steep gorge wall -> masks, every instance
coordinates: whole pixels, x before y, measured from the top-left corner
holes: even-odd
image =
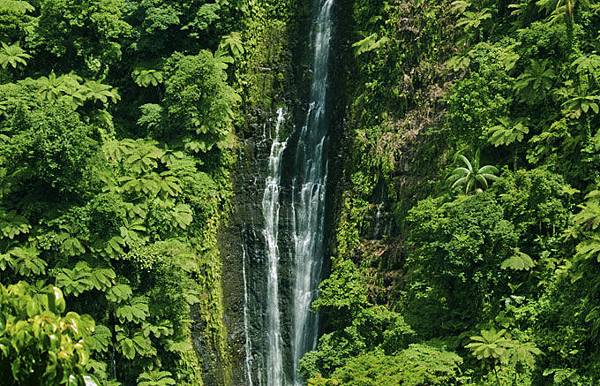
[[[265,359],[261,354],[265,352],[266,341],[264,319],[266,296],[266,262],[263,254],[265,241],[261,231],[264,227],[261,202],[264,188],[268,158],[278,109],[284,107],[286,119],[281,131],[283,139],[289,136],[288,150],[294,148],[294,130],[304,123],[311,74],[309,70],[310,56],[309,37],[312,0],[298,0],[271,4],[267,1],[259,1],[253,6],[244,34],[247,49],[245,66],[237,72],[245,87],[244,108],[245,121],[237,131],[240,139],[238,158],[233,177],[234,195],[227,226],[221,229],[219,242],[223,264],[223,285],[225,297],[225,321],[228,331],[228,349],[231,359],[232,385],[248,385],[246,370],[249,365],[256,370],[251,384],[259,384],[255,373],[260,373]],[[327,199],[329,203],[326,218],[327,239],[331,239],[339,193],[337,185],[341,177],[343,157],[340,144],[344,126],[342,121],[345,110],[345,97],[344,82],[347,68],[336,65],[331,72],[331,91],[328,102],[331,107],[330,154],[329,168],[330,174]],[[292,198],[290,188],[293,157],[284,153],[279,239],[280,255],[280,285],[283,333],[289,334],[291,321],[290,299],[293,283],[292,272],[293,244],[289,209]],[[335,23],[340,25],[333,37],[332,63],[345,63],[348,42],[343,33],[349,24],[338,23],[340,19],[347,19],[352,1],[335,1]],[[246,328],[250,329],[251,352],[250,363],[246,362],[246,342],[248,332]],[[290,363],[290,347],[284,347],[285,363]],[[283,336],[283,342],[290,342],[290,336]],[[251,313],[251,317],[244,320],[245,313]]]
[[[258,384],[256,378],[249,382],[246,372],[246,335],[244,315],[245,292],[253,314],[245,323],[253,323],[249,326],[252,347],[250,360],[253,368],[261,370],[265,359],[257,353],[265,352],[266,328],[260,315],[265,312],[266,280],[266,263],[261,252],[264,248],[264,238],[261,232],[263,222],[261,202],[271,141],[278,108],[285,107],[287,120],[281,132],[285,137],[293,130],[294,110],[300,105],[295,76],[295,48],[302,45],[302,41],[296,41],[304,14],[309,10],[298,1],[257,1],[250,7],[244,30],[244,40],[246,48],[246,64],[237,72],[244,85],[244,122],[238,127],[239,147],[233,180],[234,192],[228,223],[220,232],[220,246],[223,264],[223,287],[225,295],[225,321],[228,331],[228,346],[233,372],[232,385]],[[285,234],[280,234],[282,239],[290,237]]]

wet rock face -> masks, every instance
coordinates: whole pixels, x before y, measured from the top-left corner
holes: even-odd
[[[303,39],[295,39],[294,56],[298,57],[287,76],[297,78],[295,89],[286,90],[286,102],[272,103],[278,106],[285,105],[287,118],[281,132],[280,140],[287,140],[286,149],[283,153],[278,198],[279,204],[277,241],[278,249],[277,279],[282,369],[281,382],[268,382],[269,352],[269,330],[274,322],[270,316],[268,293],[273,294],[273,288],[269,288],[269,254],[264,231],[267,224],[263,203],[277,116],[276,112],[261,113],[259,118],[253,117],[252,122],[265,122],[257,124],[243,141],[235,170],[233,207],[228,226],[221,231],[220,240],[223,263],[223,286],[225,297],[225,311],[233,373],[233,385],[288,385],[296,381],[293,370],[303,352],[313,347],[317,332],[317,322],[315,318],[306,330],[307,339],[299,349],[295,324],[299,297],[293,291],[298,287],[296,263],[298,232],[294,218],[298,213],[299,193],[306,182],[324,185],[326,180],[323,176],[311,176],[308,159],[313,157],[313,148],[320,143],[325,147],[320,159],[312,164],[320,163],[324,172],[331,170],[327,188],[322,187],[321,202],[314,213],[323,218],[318,223],[319,248],[311,250],[318,252],[319,265],[327,266],[330,237],[333,229],[337,194],[342,190],[330,187],[332,181],[339,185],[343,158],[337,153],[341,139],[343,108],[344,102],[338,81],[343,76],[331,74],[330,79],[323,80],[324,72],[318,82],[329,82],[328,86],[321,88],[321,84],[309,87],[315,80],[315,72],[306,70],[320,61],[313,61],[314,47],[309,46],[307,37],[314,19],[303,18],[304,28],[297,28],[296,34],[302,34]],[[316,120],[309,101],[315,98],[315,93],[326,92],[317,103],[333,107]],[[302,129],[311,119],[321,137],[314,139],[309,132],[302,135]],[[313,17],[318,17],[323,1],[303,1],[303,9],[313,3]],[[320,266],[310,284],[316,288],[321,275]],[[307,253],[305,257],[310,260],[316,253]],[[337,57],[337,52],[333,49],[331,57]],[[327,135],[328,127],[333,128]]]
[[[264,233],[265,225],[262,203],[265,187],[265,174],[268,167],[270,149],[272,141],[270,136],[274,123],[271,119],[265,125],[266,135],[246,140],[242,148],[235,178],[233,208],[228,227],[221,232],[221,252],[223,260],[223,284],[226,301],[226,323],[229,334],[229,346],[234,374],[233,385],[253,385],[266,384],[267,354],[269,350],[267,333],[269,324],[268,311],[268,256]],[[286,310],[290,302],[289,294],[291,267],[291,253],[285,245],[290,245],[290,235],[289,212],[280,209],[278,242],[280,246],[279,275],[278,285],[281,310]],[[282,343],[281,352],[290,353],[287,333],[290,329],[289,312],[280,312],[281,318]],[[281,186],[281,208],[286,207],[285,201],[289,194],[289,187]],[[290,358],[283,356],[283,368],[287,370]],[[248,367],[252,376],[252,383],[247,379]],[[292,375],[286,372],[286,378]]]

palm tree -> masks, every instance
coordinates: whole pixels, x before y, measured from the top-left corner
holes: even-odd
[[[458,154],[458,158],[463,162],[465,166],[455,168],[447,181],[452,182],[451,190],[452,190],[460,186],[464,187],[464,193],[469,194],[474,189],[477,194],[488,188],[491,182],[497,179],[498,169],[494,166],[490,165],[486,165],[482,167],[479,166],[479,153],[477,153],[472,163],[463,155]]]

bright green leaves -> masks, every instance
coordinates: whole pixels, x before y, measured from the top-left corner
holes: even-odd
[[[167,172],[161,173],[152,173],[135,178],[130,176],[121,177],[119,181],[121,184],[123,191],[130,194],[134,197],[141,195],[146,196],[152,196],[157,195],[164,198],[174,197],[181,193],[181,188],[178,180]]]
[[[58,316],[66,309],[60,290],[54,287],[46,287],[37,296],[35,290],[24,282],[18,284],[5,287],[0,285],[0,307],[2,311],[0,318],[0,373],[5,377],[3,381],[10,385],[25,384],[35,384],[46,385],[63,384],[67,378],[72,385],[100,385],[95,378],[87,373],[91,346],[88,341],[95,328],[93,320],[89,317],[70,312],[63,316]]]
[[[31,58],[19,45],[18,43],[11,45],[2,42],[0,49],[0,65],[3,69],[7,69],[9,67],[16,69],[21,66],[26,66],[27,62],[26,60]]]
[[[61,252],[65,254],[65,255],[69,257],[78,256],[86,252],[86,250],[83,244],[77,238],[73,237],[69,237],[67,233],[64,241],[61,246]]]
[[[470,338],[472,342],[466,345],[472,352],[479,360],[485,360],[489,359],[496,360],[506,359],[509,345],[509,340],[505,337],[506,333],[505,329],[496,332],[495,328],[490,330],[482,330],[480,336],[473,336]]]
[[[599,114],[600,112],[600,95],[582,95],[580,96],[571,96],[564,102],[563,106],[567,114],[571,117],[575,119],[579,119],[583,115],[590,113]]]
[[[317,300],[313,304],[314,309],[328,309],[336,313],[342,312],[347,313],[359,307],[367,306],[368,302],[367,293],[361,272],[351,260],[344,260],[338,263],[332,275],[321,283],[320,288],[320,294]]]
[[[477,359],[491,366],[494,372],[497,381],[499,382],[497,368],[499,365],[512,367],[518,373],[524,370],[531,370],[535,368],[536,357],[541,355],[542,351],[532,342],[523,342],[512,339],[505,329],[497,331],[494,327],[489,330],[481,330],[481,335],[471,336],[471,343],[465,345]]]
[[[129,322],[134,323],[140,323],[144,321],[149,314],[148,299],[144,297],[133,297],[129,303],[122,305],[116,310],[116,314],[121,323]]]
[[[229,145],[227,141],[231,132],[234,110],[241,99],[237,94],[226,82],[227,76],[220,60],[207,51],[201,51],[197,56],[185,56],[177,54],[170,58],[165,67],[166,77],[166,91],[164,103],[168,117],[168,121],[166,126],[170,126],[171,133],[183,131],[186,135],[184,142],[187,150],[199,153],[206,153],[215,147],[224,148]]]
[[[20,235],[27,234],[31,230],[31,226],[28,222],[27,219],[21,216],[14,212],[5,213],[0,211],[0,234],[3,238],[7,238],[11,240]]]
[[[121,303],[131,298],[132,294],[132,290],[130,286],[126,284],[121,284],[121,283],[109,288],[106,292],[106,298],[110,301],[114,303]]]
[[[101,325],[97,325],[92,336],[88,337],[87,341],[92,351],[101,352],[107,352],[111,344],[112,333],[108,327]]]
[[[77,266],[73,269],[62,269],[61,272],[56,276],[56,284],[62,287],[67,295],[73,294],[75,297],[86,291],[92,290],[92,283],[90,277],[89,267],[86,263],[80,264],[78,268]],[[86,270],[81,266],[85,264]]]
[[[67,107],[62,103],[55,103],[29,111],[23,110],[11,119],[10,123],[11,137],[7,144],[0,148],[0,161],[6,169],[7,175],[2,182],[10,184],[12,192],[26,196],[36,193],[25,188],[22,184],[28,181],[35,181],[37,194],[43,195],[49,191],[60,192],[67,195],[80,191],[85,188],[86,183],[91,177],[90,158],[97,150],[97,144],[94,133],[96,128],[83,122],[80,115]],[[46,196],[38,199],[42,200],[50,198]]]
[[[73,269],[68,269],[64,268],[59,270],[56,276],[56,283],[64,290],[67,295],[71,295],[78,296],[82,293],[95,289],[99,291],[104,291],[108,289],[113,285],[116,278],[116,273],[111,268],[101,268],[91,267],[85,260],[77,263]]]
[[[530,256],[516,248],[514,255],[505,260],[501,264],[501,268],[504,270],[509,269],[517,271],[528,271],[535,267],[535,263]]]
[[[592,54],[588,55],[582,55],[577,58],[572,64],[576,71],[580,76],[589,76],[596,81],[600,80],[600,55]]]
[[[155,104],[151,103],[140,106],[140,111],[141,115],[137,122],[138,125],[146,129],[149,133],[157,132],[160,128],[162,124],[163,116],[162,118],[163,110],[162,106]]]
[[[28,247],[15,247],[4,254],[0,254],[0,269],[4,270],[9,267],[18,275],[28,277],[38,276],[46,273],[47,263],[39,257],[39,251],[35,248],[30,246]]]
[[[522,101],[531,104],[538,102],[546,97],[547,94],[555,84],[557,75],[548,60],[531,60],[529,65],[524,72],[524,73],[519,76],[515,84],[515,89],[521,96]]]
[[[141,87],[156,87],[164,82],[164,75],[163,71],[159,70],[151,69],[140,69],[133,70],[132,76],[136,84]]]
[[[93,0],[84,2],[72,0],[45,0],[40,2],[39,10],[40,14],[34,30],[39,36],[35,42],[41,49],[65,62],[73,69],[85,71],[92,74],[97,74],[106,70],[106,66],[111,64],[121,57],[121,39],[129,34],[131,27],[122,18],[122,14],[125,7],[123,0]],[[91,40],[89,36],[95,37]]]
[[[569,231],[570,234],[581,239],[576,249],[575,259],[584,261],[595,260],[600,262],[600,236],[597,231],[600,227],[600,191],[594,190],[586,196],[587,200],[585,203],[579,206],[581,210],[573,216],[574,225]]]
[[[377,34],[372,34],[359,41],[355,42],[352,46],[355,50],[355,56],[360,56],[364,54],[378,49],[385,46],[388,43],[389,39],[385,36],[379,39],[378,38]]]
[[[477,11],[465,11],[462,16],[458,21],[456,26],[461,27],[467,32],[479,29],[482,23],[492,18],[492,14],[489,12],[489,8]]]
[[[192,31],[192,36],[198,36],[198,32],[201,32],[206,30],[215,22],[220,19],[219,12],[222,5],[218,2],[214,3],[205,3],[201,5],[196,11],[190,23],[182,27],[184,30],[188,29]]]
[[[81,106],[88,101],[94,103],[99,102],[103,107],[107,107],[111,103],[115,103],[121,99],[116,89],[109,85],[93,80],[86,80],[74,74],[69,74],[58,76],[52,72],[50,75],[42,77],[36,80],[28,80],[40,90],[41,99],[51,102],[59,100],[63,100],[75,108]]]
[[[478,153],[472,162],[463,155],[459,154],[458,158],[464,165],[464,167],[457,167],[452,173],[448,180],[452,184],[451,187],[452,190],[459,187],[464,190],[465,195],[474,192],[481,192],[489,187],[493,181],[497,179],[498,170],[495,166],[487,165],[480,167],[479,162],[479,155]]]
[[[600,226],[600,191],[595,190],[590,193],[586,196],[587,200],[586,203],[580,206],[581,211],[573,217],[575,224],[585,230],[589,230],[596,231]]]
[[[193,219],[193,214],[191,209],[188,205],[184,204],[180,204],[174,207],[173,220],[177,223],[178,227],[184,230],[192,223]]]
[[[238,32],[233,32],[228,35],[222,38],[222,40],[219,46],[219,51],[231,54],[234,59],[241,57],[245,51],[243,43],[241,34]]]
[[[357,356],[348,360],[327,379],[317,376],[309,381],[309,385],[322,385],[333,386],[337,385],[354,386],[403,385],[409,386],[428,385],[462,385],[460,367],[463,362],[462,358],[454,353],[425,344],[414,344],[394,355],[386,355],[380,351],[376,351]]]
[[[90,100],[94,102],[99,102],[104,105],[108,105],[109,101],[115,103],[121,99],[116,89],[109,85],[103,84],[97,81],[91,80],[87,80],[82,86],[82,92],[86,100]]]
[[[118,326],[116,328],[116,338],[119,349],[125,358],[132,360],[137,356],[147,357],[156,356],[156,350],[152,345],[151,339],[139,331],[130,336],[125,328]]]
[[[16,0],[0,0],[0,13],[17,14],[23,15],[29,12],[33,12],[35,9],[30,3],[26,1]]]
[[[138,386],[163,386],[176,385],[175,379],[171,378],[172,374],[168,371],[164,371],[152,370],[154,371],[143,372],[138,378]]]
[[[495,146],[510,145],[516,142],[522,142],[524,138],[529,132],[529,128],[522,122],[518,121],[514,123],[507,118],[498,118],[499,124],[490,128],[488,131],[488,141]]]
[[[123,167],[131,171],[135,174],[147,173],[156,168],[161,158],[165,153],[163,149],[158,148],[156,142],[152,141],[126,139],[122,141],[110,141],[105,144],[104,150],[109,160],[113,162],[119,162],[123,163]]]
[[[492,9],[483,7],[483,4],[478,4],[474,2],[466,0],[457,0],[451,3],[450,11],[459,16],[456,25],[464,30],[464,34],[467,40],[479,37],[483,28],[490,19],[492,19]]]
[[[64,98],[72,104],[78,106],[82,104],[84,99],[82,91],[80,90],[82,78],[74,74],[63,75],[59,76],[52,72],[47,77],[43,76],[36,80],[36,85],[39,90],[40,95],[43,100],[52,102]]]

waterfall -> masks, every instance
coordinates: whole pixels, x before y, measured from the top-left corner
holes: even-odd
[[[253,386],[253,374],[259,386],[298,386],[303,383],[298,374],[298,365],[302,356],[316,347],[318,336],[318,315],[311,311],[311,304],[315,297],[321,277],[324,257],[325,229],[325,204],[328,162],[327,155],[329,119],[326,108],[328,81],[333,0],[313,0],[315,16],[311,30],[312,74],[308,107],[304,123],[298,126],[288,149],[288,142],[280,131],[284,126],[286,114],[282,108],[278,110],[274,130],[270,136],[272,140],[261,206],[264,225],[262,231],[265,243],[255,255],[265,257],[261,275],[266,272],[265,297],[249,305],[248,293],[244,297],[244,324],[246,344],[245,377],[249,386]],[[285,214],[290,216],[282,227],[291,245],[283,249],[287,252],[281,260],[279,247],[280,215],[281,202],[286,203]],[[259,318],[264,325],[262,333],[263,340],[258,341],[252,330],[251,318]],[[284,153],[290,156],[289,163],[287,157],[285,164],[294,168],[286,171],[287,194],[281,195],[286,200],[280,202],[283,176]],[[246,291],[248,286],[247,271],[254,273],[258,269],[247,265],[247,258],[244,252],[242,274]],[[289,283],[291,288],[280,294],[281,283]],[[259,356],[252,357],[254,349]],[[285,262],[289,255],[290,265]]]
[[[279,132],[284,122],[285,118],[283,109],[278,109],[275,131],[268,164],[268,170],[262,202],[262,212],[265,224],[263,230],[266,246],[268,271],[267,280],[267,354],[266,366],[268,386],[282,386],[284,381],[282,341],[279,299],[279,251],[278,246],[279,212],[280,207],[279,198],[282,169],[281,168],[283,154],[287,143],[279,140]]]
[[[294,270],[292,343],[292,365],[295,385],[302,385],[297,373],[299,360],[307,352],[315,348],[318,336],[318,316],[310,310],[310,306],[315,297],[320,279],[324,255],[325,199],[327,175],[327,149],[328,119],[326,105],[328,86],[330,43],[332,32],[332,12],[333,0],[316,0],[317,15],[311,31],[313,61],[312,66],[313,76],[310,93],[310,103],[305,123],[300,132],[296,150],[296,175],[293,180],[293,195]]]

